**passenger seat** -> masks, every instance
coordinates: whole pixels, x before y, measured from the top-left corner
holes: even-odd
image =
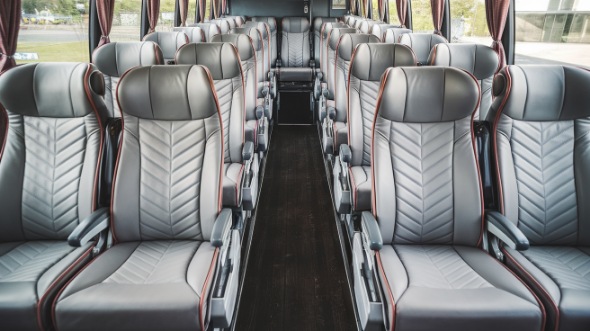
[[[403,33],[399,38],[399,43],[407,46],[411,48],[414,52],[417,58],[418,65],[429,65],[428,59],[431,51],[434,46],[440,43],[447,43],[447,40],[443,37],[439,35],[435,34],[423,33]]]
[[[188,34],[187,31],[194,31],[191,28],[196,27],[200,28],[203,32],[203,37],[198,38],[194,37],[189,38],[191,43],[204,42],[210,42],[213,36],[217,35],[222,33],[219,26],[211,22],[205,22],[203,23],[197,23],[191,26],[186,28],[178,27],[174,28],[175,31],[183,31]],[[196,31],[193,34],[193,35],[197,35]]]
[[[210,21],[212,23],[216,24],[220,29],[220,33],[223,34],[227,34],[232,28],[228,20],[222,18],[218,18]]]
[[[378,37],[379,38],[381,42],[385,42],[385,33],[388,29],[392,28],[396,28],[398,26],[382,23],[384,24],[374,24],[371,29],[369,33],[374,35]]]
[[[311,58],[310,49],[310,24],[306,17],[285,17],[282,21],[281,55],[281,67],[285,68],[304,67],[309,67]]]
[[[276,20],[274,17],[253,17],[250,19],[254,22],[264,22],[268,24],[270,30],[271,48],[271,68],[275,68],[277,60],[277,56],[279,49],[278,43],[277,28],[278,28]]]
[[[320,51],[321,49],[321,36],[322,28],[324,23],[333,23],[338,21],[337,18],[321,17],[315,17],[313,21],[313,32],[314,36],[313,41],[313,57],[317,67],[321,67]]]
[[[414,32],[410,29],[397,27],[392,27],[394,28],[389,28],[384,31],[384,42],[387,43],[399,43],[402,35]]]
[[[177,50],[185,44],[189,43],[189,39],[187,35],[183,32],[155,32],[148,34],[144,37],[143,41],[150,41],[156,43],[160,48],[162,52],[165,64],[174,64],[174,58]]]

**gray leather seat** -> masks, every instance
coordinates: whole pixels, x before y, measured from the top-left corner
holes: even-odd
[[[410,33],[414,32],[410,29],[398,27],[393,27],[395,28],[389,28],[384,31],[384,42],[387,43],[399,43],[400,39],[400,37],[404,34]]]
[[[241,153],[244,145],[245,117],[245,95],[243,83],[243,76],[237,48],[229,43],[202,43],[200,44],[189,44],[180,49],[176,58],[177,64],[193,64],[202,65],[208,68],[211,75],[219,103],[223,126],[224,155],[223,205],[229,207],[241,207],[244,172],[244,166]]]
[[[189,42],[189,38],[184,32],[180,31],[174,32],[155,32],[148,34],[144,37],[143,41],[150,41],[156,43],[161,49],[164,60],[164,64],[174,64],[174,58],[177,50],[181,47]]]
[[[453,43],[441,43],[434,46],[431,52],[428,63],[435,66],[447,66],[459,68],[467,71],[476,77],[480,85],[481,95],[480,106],[476,112],[475,117],[476,120],[485,120],[488,111],[492,103],[492,81],[498,67],[499,60],[496,52],[491,48],[487,46],[479,44]]]
[[[285,17],[282,21],[281,55],[281,67],[308,67],[311,58],[310,49],[310,24],[306,17]]]
[[[258,88],[258,98],[265,98],[265,89],[270,88],[270,82],[268,82],[268,76],[265,72],[265,68],[266,58],[265,53],[263,47],[263,41],[262,34],[257,28],[251,27],[244,27],[242,28],[236,28],[231,30],[230,33],[235,34],[243,34],[248,36],[251,40],[256,53],[257,72]],[[271,113],[270,113],[272,118],[272,111]]]
[[[407,46],[411,48],[414,52],[416,56],[419,65],[427,65],[429,56],[431,51],[434,46],[440,43],[447,43],[446,39],[440,35],[427,33],[403,33],[399,38],[399,43]]]
[[[223,168],[223,131],[218,103],[208,72],[203,66],[176,66],[137,67],[121,79],[118,93],[125,124],[113,193],[111,230],[116,244],[95,259],[66,286],[56,300],[54,311],[56,327],[59,331],[76,330],[205,330],[216,318],[219,295],[211,292],[220,280],[213,275],[227,263],[220,252],[231,252],[234,245],[239,245],[239,235],[231,230],[231,210],[221,208],[221,183]],[[231,287],[238,285],[235,279],[226,284]],[[239,258],[232,262],[239,266]]]
[[[416,66],[416,61],[413,53],[407,46],[395,44],[361,44],[357,46],[350,64],[350,71],[348,91],[348,116],[347,120],[348,130],[348,142],[353,155],[350,164],[350,173],[353,210],[357,211],[370,210],[372,186],[370,175],[371,160],[370,156],[371,140],[373,121],[382,76],[388,67],[409,66]],[[341,128],[336,128],[338,133]]]
[[[496,96],[487,118],[493,123],[493,142],[496,161],[500,212],[524,234],[530,243],[530,249],[519,251],[506,246],[502,249],[507,265],[535,291],[544,305],[547,316],[547,330],[587,330],[590,324],[590,221],[589,196],[590,168],[590,74],[584,69],[565,66],[552,65],[548,66],[509,66],[501,70],[494,80],[494,92]]]
[[[278,49],[277,32],[277,23],[275,17],[253,17],[250,19],[254,22],[264,22],[268,24],[270,30],[271,50],[271,68],[275,68],[277,60]]]
[[[35,330],[51,328],[50,307],[60,288],[93,257],[94,242],[81,243],[79,247],[70,246],[67,239],[96,208],[98,197],[97,187],[102,131],[108,112],[103,102],[104,82],[102,75],[93,65],[81,63],[41,63],[20,66],[5,72],[0,78],[0,104],[8,119],[5,145],[0,150],[0,272],[0,329],[5,330]]]
[[[354,25],[350,27],[352,27],[360,31],[360,28],[363,23],[364,22],[370,19],[367,18],[359,17],[354,21]]]
[[[272,46],[270,33],[270,29],[268,24],[264,22],[254,22],[250,21],[245,23],[244,27],[251,28],[256,28],[260,33],[262,38],[263,52],[264,59],[263,60],[263,71],[265,80],[267,80],[271,69],[271,52],[272,52],[271,48]]]
[[[374,26],[384,22],[379,22],[371,20],[366,20],[362,22],[359,27],[359,32],[362,34],[370,34]]]
[[[216,35],[221,34],[221,31],[218,25],[210,22],[205,22],[203,23],[196,23],[187,28],[181,27],[177,27],[173,29],[176,31],[183,31],[188,34],[188,31],[192,32],[193,37],[189,38],[190,42],[194,43],[201,42],[210,42],[212,38]],[[193,27],[199,27],[203,32],[201,37],[194,29],[189,29]]]
[[[329,37],[332,29],[337,28],[346,28],[346,24],[339,22],[329,22],[322,25],[320,40],[320,70],[323,74],[323,81],[327,81],[327,77],[328,59],[327,59],[329,47]]]
[[[232,17],[225,16],[220,19],[222,19],[226,20],[229,24],[230,28],[230,30],[234,28],[239,27],[237,24],[236,20]]]
[[[335,79],[336,61],[336,50],[340,41],[340,37],[345,34],[350,34],[357,33],[357,30],[350,28],[335,28],[331,30],[328,39],[328,45],[326,59],[327,59],[326,74],[325,72],[326,78],[327,88],[328,92],[327,97],[330,100],[334,100]],[[332,104],[328,104],[329,106]]]
[[[360,17],[353,15],[349,15],[348,14],[347,19],[344,23],[346,23],[349,27],[354,28],[356,20]]]
[[[188,37],[188,43],[202,43],[207,42],[207,37],[204,29],[197,26],[178,26],[174,28],[173,27],[173,31],[184,32]],[[207,23],[208,25],[207,29],[209,30],[213,27],[213,31],[219,31],[217,25]],[[214,35],[219,34],[219,32],[212,34]]]
[[[385,33],[388,29],[395,28],[398,26],[384,23],[378,23],[373,25],[369,33],[374,35],[378,37],[379,38],[381,42],[385,42]]]
[[[223,34],[227,34],[232,28],[230,24],[227,19],[222,18],[218,18],[216,19],[210,20],[210,22],[216,24],[220,29],[220,33]]]
[[[315,17],[313,21],[313,32],[314,36],[313,45],[313,58],[316,64],[316,66],[321,68],[321,58],[320,54],[321,46],[321,35],[324,23],[333,23],[338,21],[337,18],[331,17]]]
[[[479,94],[476,80],[460,69],[436,67],[412,68],[390,68],[384,76],[372,135],[374,139],[370,153],[372,160],[372,180],[375,184],[372,212],[362,213],[363,235],[355,235],[354,248],[355,270],[364,259],[380,284],[380,301],[374,301],[378,314],[385,314],[384,324],[387,330],[419,330],[540,331],[545,323],[541,305],[526,286],[499,262],[479,247],[482,240],[483,204],[472,126],[473,114],[477,108]],[[355,271],[355,294],[366,298],[360,272]],[[369,240],[364,247],[370,252],[362,258],[362,236]],[[424,90],[433,92],[430,98],[424,98]]]
[[[161,49],[156,43],[149,41],[143,42],[112,42],[104,45],[96,49],[93,54],[93,62],[100,71],[104,74],[105,86],[105,102],[109,111],[109,117],[117,118],[121,117],[119,106],[116,101],[115,95],[120,77],[128,70],[137,66],[146,66],[163,64],[163,57]]]

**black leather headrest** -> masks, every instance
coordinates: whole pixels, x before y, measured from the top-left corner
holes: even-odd
[[[122,77],[118,87],[117,96],[122,113],[128,115],[144,119],[177,121],[196,120],[208,118],[219,112],[213,83],[208,71],[204,66],[178,65],[174,66],[156,66],[135,68]]]
[[[159,45],[163,54],[163,57],[167,59],[174,58],[176,51],[182,46],[189,43],[189,38],[184,32],[180,31],[175,31],[171,32],[155,32],[145,35],[143,41],[150,41],[154,42]]]
[[[416,59],[411,49],[404,45],[396,44],[387,44],[375,43],[373,44],[360,44],[356,47],[351,64],[351,75],[361,80],[374,81],[379,81],[388,67],[410,66],[416,66]]]
[[[230,43],[192,43],[184,46],[177,52],[176,59],[176,64],[202,65],[207,67],[214,80],[231,79],[242,75],[240,61],[236,47]]]
[[[148,66],[152,65],[163,64],[163,55],[159,46],[155,43],[151,41],[145,41],[143,42],[112,42],[104,45],[96,49],[93,54],[93,62],[101,72],[108,76],[119,77],[124,74],[127,70],[137,66]]]
[[[410,29],[398,27],[394,27],[392,28],[387,28],[383,33],[383,38],[384,42],[389,43],[399,43],[399,39],[403,34],[412,33],[412,30]]]
[[[277,29],[277,23],[275,18],[273,17],[252,17],[251,20],[255,22],[265,22],[270,25],[269,26],[271,33],[276,31]]]
[[[356,46],[362,43],[378,43],[380,42],[379,38],[373,35],[369,34],[345,34],[340,38],[340,42],[338,48],[337,47],[339,57],[346,61],[350,61],[355,50]]]
[[[334,28],[336,29],[332,29],[332,30],[329,37],[329,46],[332,50],[336,50],[337,47],[340,40],[340,37],[345,34],[350,34],[355,33],[358,31],[356,29],[348,28]]]
[[[94,112],[96,105],[92,106],[90,99],[100,99],[93,96],[103,95],[105,90],[103,76],[94,65],[83,63],[37,63],[19,66],[7,71],[0,76],[0,103],[10,112],[26,116],[61,118],[67,118],[82,117]]]
[[[282,29],[283,33],[304,33],[310,31],[310,24],[307,18],[303,17],[285,17],[282,21]]]
[[[210,23],[198,23],[202,26],[181,27],[177,27],[173,28],[173,32],[174,31],[184,32],[189,38],[189,42],[193,43],[204,42],[209,40],[207,38],[220,33],[219,27],[217,25]],[[205,33],[207,30],[207,34]]]
[[[231,34],[218,35],[214,36],[211,41],[212,42],[224,43],[225,42],[230,43],[236,47],[240,56],[241,61],[247,61],[252,59],[255,55],[255,50],[250,38],[244,34],[237,34],[229,33]]]
[[[269,37],[270,29],[267,23],[263,22],[255,22],[249,21],[251,22],[246,22],[243,27],[249,27],[258,29],[261,33],[263,39],[268,40]]]
[[[455,121],[472,116],[479,106],[480,91],[478,82],[468,73],[460,69],[445,67],[400,67],[388,69],[384,75],[381,85],[381,90],[377,101],[378,107],[378,116],[391,121],[417,123],[429,123]]]
[[[590,74],[587,70],[571,66],[551,65],[524,65],[522,66],[508,66],[501,70],[494,80],[494,92],[499,100],[506,100],[503,113],[513,119],[529,121],[551,121],[580,119],[590,117]]]
[[[479,80],[489,78],[493,76],[497,70],[499,61],[497,53],[491,48],[487,46],[479,44],[455,43],[441,43],[434,46],[431,52],[428,63],[437,66],[448,66],[463,69],[473,74]]]
[[[326,39],[330,36],[329,35],[334,28],[348,28],[350,27],[345,24],[340,22],[336,22],[330,23],[324,23],[323,25],[322,32],[322,36],[324,40],[328,40]]]
[[[260,32],[258,29],[250,27],[244,27],[242,28],[235,28],[229,31],[230,34],[242,34],[246,35],[251,38],[252,44],[256,52],[260,51],[262,49],[263,45],[262,36]]]

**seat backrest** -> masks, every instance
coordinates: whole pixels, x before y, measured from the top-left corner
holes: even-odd
[[[244,27],[242,28],[237,28],[230,30],[230,34],[242,34],[247,35],[250,39],[254,48],[256,56],[256,63],[257,81],[261,83],[267,80],[264,71],[264,61],[265,59],[263,49],[263,43],[262,36],[259,30],[255,28],[249,27]],[[258,84],[260,85],[260,91],[262,88],[262,84]]]
[[[499,60],[496,52],[491,48],[487,46],[479,44],[455,43],[441,43],[434,46],[432,50],[428,63],[435,66],[447,66],[459,68],[467,71],[476,77],[480,85],[481,93],[481,98],[480,107],[476,113],[475,120],[485,120],[487,113],[492,102],[492,81],[498,67]]]
[[[428,65],[428,58],[433,47],[440,43],[447,43],[446,39],[440,35],[428,33],[406,33],[401,35],[399,39],[399,43],[407,46],[411,48],[414,52],[417,58],[419,65]]]
[[[350,14],[347,19],[344,23],[346,23],[349,27],[354,28],[356,21],[359,18]]]
[[[338,22],[337,18],[331,17],[333,18],[327,17],[315,17],[313,21],[313,27],[314,41],[313,39],[314,51],[313,58],[316,63],[316,66],[319,66],[321,61],[320,54],[321,33],[323,24],[329,22]]]
[[[345,24],[340,22],[328,22],[323,24],[321,29],[320,44],[320,70],[325,74],[327,69],[328,61],[327,56],[329,48],[329,37],[332,29],[337,28],[345,28],[349,27]]]
[[[336,115],[336,121],[343,122],[347,122],[347,105],[348,101],[347,90],[350,63],[352,56],[357,45],[364,43],[379,43],[380,41],[378,37],[368,34],[362,34],[350,33],[348,34],[343,34],[340,38],[336,50],[336,58],[334,84],[334,96],[335,106],[337,110]]]
[[[351,166],[369,166],[371,162],[370,157],[371,135],[373,122],[381,78],[387,68],[401,66],[416,66],[416,61],[413,52],[407,46],[395,44],[359,44],[353,54],[349,68],[347,120],[349,145],[352,151]]]
[[[197,32],[194,32],[195,37],[189,38],[191,43],[202,42],[210,42],[213,36],[217,35],[222,33],[218,25],[210,22],[205,22],[203,23],[196,23],[190,27],[196,27],[200,28],[203,32],[203,37],[198,36]],[[186,28],[178,27],[173,29],[176,31],[185,31],[186,34]]]
[[[268,24],[270,30],[271,48],[271,67],[275,68],[277,57],[278,52],[277,29],[277,20],[273,17],[252,17],[251,20],[255,22],[264,22]]]
[[[121,116],[119,108],[115,95],[120,77],[128,70],[137,66],[146,66],[163,64],[163,57],[161,49],[155,42],[148,41],[142,42],[111,42],[100,47],[95,50],[92,57],[93,62],[100,71],[104,74],[105,84],[105,102],[109,111],[109,117],[119,118]]]
[[[98,199],[98,192],[100,153],[103,136],[103,128],[108,112],[102,98],[105,89],[103,76],[94,65],[83,63],[40,63],[20,66],[5,72],[0,78],[0,116],[7,120],[6,135],[0,138],[0,183],[0,242],[32,240],[65,240],[80,222],[95,210]]]
[[[372,135],[372,150],[373,212],[378,219],[384,244],[424,244],[477,246],[481,241],[483,222],[482,188],[478,168],[474,135],[472,129],[473,117],[479,101],[479,90],[477,82],[471,75],[460,69],[439,67],[389,68],[384,76],[377,104],[377,108]],[[427,98],[422,91],[432,91]]]
[[[220,29],[220,33],[222,34],[226,34],[231,30],[231,26],[228,20],[222,18],[218,18],[210,21],[211,22],[217,25]]]
[[[385,43],[399,43],[400,39],[400,37],[404,34],[410,33],[414,32],[410,29],[399,27],[392,27],[394,28],[389,28],[384,31],[383,34],[383,39]]]
[[[359,27],[359,32],[363,34],[370,34],[372,30],[375,25],[382,23],[383,22],[379,22],[371,20],[366,20],[362,22]]]
[[[238,52],[235,46],[230,43],[192,43],[184,46],[177,52],[176,64],[204,65],[209,70],[218,100],[221,114],[224,134],[223,140],[225,153],[224,162],[229,163],[242,163],[242,149],[244,141],[245,111],[245,103],[244,80]]]
[[[172,64],[169,62],[173,61],[177,50],[181,47],[189,42],[189,38],[184,32],[180,31],[176,31],[172,32],[155,32],[148,34],[144,37],[143,41],[151,41],[157,44],[160,48],[162,52],[164,60],[164,64]]]
[[[172,31],[184,32],[188,37],[188,43],[202,43],[207,42],[207,36],[204,29],[200,27],[196,26],[178,26],[174,28],[173,27]],[[207,29],[213,28],[215,32],[220,30],[218,26],[214,24],[205,23],[208,24]],[[213,35],[218,34],[217,32]]]
[[[271,49],[272,45],[271,41],[270,28],[267,22],[254,22],[250,21],[245,24],[244,27],[255,28],[260,32],[262,38],[263,44],[263,52],[264,57],[263,61],[265,80],[270,71],[271,65]]]
[[[379,23],[373,25],[369,33],[374,35],[378,37],[380,41],[385,42],[385,31],[388,29],[397,27],[397,26],[389,24],[383,23]]]
[[[307,18],[303,17],[285,17],[282,21],[281,55],[282,67],[307,67],[311,58],[310,51],[310,45],[309,41],[310,36],[309,32],[310,28],[310,24]]]
[[[336,55],[336,50],[338,46],[341,36],[345,34],[352,34],[357,33],[357,29],[347,28],[336,28],[331,30],[329,37],[327,57],[326,80],[330,98],[334,98],[335,82]]]
[[[358,30],[360,30],[360,28],[363,23],[364,22],[368,20],[367,18],[359,18],[355,20],[354,25],[353,27]]]
[[[509,66],[503,69],[495,76],[493,89],[495,98],[487,117],[492,123],[492,139],[494,147],[500,207],[500,211],[516,224],[533,245],[569,245],[590,246],[590,145],[590,74],[586,69],[557,65],[531,65],[527,66]]]
[[[121,79],[118,97],[125,123],[113,187],[112,218],[111,231],[118,242],[150,240],[210,240],[213,225],[221,207],[221,183],[223,164],[223,130],[220,119],[219,105],[210,76],[204,67],[196,66],[177,65],[144,67],[132,70]]]
[[[231,43],[238,51],[242,67],[242,71],[244,76],[245,105],[246,109],[246,120],[256,120],[256,110],[258,94],[258,82],[257,73],[256,52],[250,38],[244,34],[238,34],[230,33],[223,35],[218,35],[214,36],[211,42],[222,43]]]
[[[234,18],[235,17],[227,17],[227,16],[220,19],[224,19],[228,21],[230,28],[230,30],[234,28],[238,27],[236,22]]]

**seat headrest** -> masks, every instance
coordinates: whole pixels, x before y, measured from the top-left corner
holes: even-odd
[[[410,66],[415,66],[417,65],[414,53],[406,45],[392,44],[387,44],[375,43],[373,44],[359,44],[353,54],[351,62],[351,75],[361,80],[372,81],[379,81],[388,67]]]
[[[173,31],[184,32],[188,37],[188,42],[193,43],[202,43],[207,41],[207,37],[205,35],[205,31],[201,27],[195,26],[178,26],[173,29]],[[220,30],[218,26],[214,24],[207,24],[210,25],[206,28],[215,27],[216,32]]]
[[[260,31],[261,34],[263,39],[268,40],[270,31],[268,24],[264,22],[254,22],[250,21],[245,23],[244,26],[245,27],[255,28]]]
[[[494,95],[505,103],[502,113],[515,120],[536,121],[551,121],[580,119],[590,117],[590,74],[587,70],[571,66],[553,65],[531,65],[515,66],[511,65],[502,69],[494,79],[493,86]],[[491,110],[489,115],[493,116]],[[494,119],[488,117],[489,121]]]
[[[360,32],[364,34],[369,34],[371,31],[374,25],[378,24],[379,22],[374,21],[370,20],[366,20],[361,23],[359,27]]]
[[[60,118],[72,118],[85,116],[95,111],[90,99],[101,99],[93,96],[104,95],[105,89],[103,76],[94,65],[85,63],[35,63],[16,67],[7,71],[0,76],[0,102],[7,111],[26,116]]]
[[[385,36],[384,35],[384,31],[391,28],[395,28],[397,26],[393,25],[384,23],[380,23],[378,24],[374,24],[371,29],[369,33],[374,35],[381,39],[379,40],[384,40]]]
[[[143,119],[176,121],[195,120],[208,118],[219,112],[217,99],[211,77],[205,66],[177,65],[175,66],[155,66],[135,68],[122,77],[117,90],[117,97],[122,113],[128,115]]]
[[[269,24],[270,30],[272,32],[276,31],[277,29],[277,23],[275,18],[273,17],[253,17],[252,16],[251,21],[258,22],[265,22]]]
[[[253,47],[256,52],[260,51],[262,49],[263,45],[262,37],[260,31],[258,31],[258,29],[250,27],[244,27],[242,28],[235,28],[229,31],[230,34],[242,34],[246,35],[251,39]]]
[[[185,44],[189,43],[189,38],[184,32],[174,31],[172,32],[155,32],[145,35],[143,41],[150,41],[154,42],[160,46],[162,53],[164,58],[168,59],[170,58],[174,58],[176,52],[179,48]]]
[[[428,59],[430,52],[434,46],[440,43],[447,43],[446,39],[440,35],[428,33],[406,33],[401,35],[399,39],[399,43],[409,46],[415,52],[417,59],[419,63],[424,64],[428,63]]]
[[[282,31],[285,33],[304,33],[310,31],[310,24],[307,18],[303,17],[285,17],[282,21]]]
[[[337,18],[321,17],[315,17],[313,23],[313,28],[314,32],[320,32],[323,24],[329,22],[337,22]]]
[[[347,34],[352,34],[357,33],[357,29],[347,28],[334,28],[336,29],[332,29],[331,34],[330,32],[329,46],[332,50],[336,50],[341,36]]]
[[[368,34],[360,34],[351,33],[342,35],[337,49],[339,57],[346,61],[350,61],[357,45],[364,43],[379,43],[380,39],[374,35]]]
[[[472,75],[460,69],[448,67],[399,67],[388,69],[384,75],[381,84],[381,89],[377,101],[378,117],[397,122],[422,123],[449,122],[471,117],[479,106],[480,93],[479,85]]]
[[[411,29],[396,27],[392,27],[394,28],[389,28],[384,31],[383,34],[383,38],[384,42],[389,43],[399,43],[399,39],[403,34],[412,33]]]
[[[324,23],[322,27],[322,31],[321,34],[324,40],[328,40],[326,39],[330,36],[329,35],[334,28],[348,28],[350,27],[345,24],[340,22],[332,22],[334,23],[327,22],[329,23]]]
[[[365,18],[361,18],[357,19],[354,23],[354,28],[356,29],[360,29],[361,24],[368,19]]]
[[[217,35],[212,38],[211,42],[223,43],[225,42],[230,43],[236,47],[238,51],[241,61],[247,61],[252,59],[255,55],[255,50],[250,38],[244,34],[239,34],[229,33],[231,34]]]
[[[434,46],[431,52],[428,63],[435,66],[443,66],[460,68],[469,72],[475,76],[479,81],[493,76],[497,70],[499,61],[497,53],[491,48],[487,46],[479,44],[448,43],[441,43]]]
[[[202,65],[208,68],[211,77],[215,80],[231,79],[242,75],[240,59],[236,47],[230,43],[192,43],[184,46],[177,52],[176,59],[176,64]]]
[[[124,74],[127,70],[137,66],[146,66],[163,64],[163,55],[159,46],[155,43],[151,41],[146,41],[142,42],[114,42],[106,44],[96,49],[93,54],[93,62],[102,73],[108,76],[119,77]]]
[[[232,28],[229,22],[225,19],[221,18],[217,18],[210,21],[211,22],[215,24],[220,28],[220,32],[223,34],[226,34]]]

